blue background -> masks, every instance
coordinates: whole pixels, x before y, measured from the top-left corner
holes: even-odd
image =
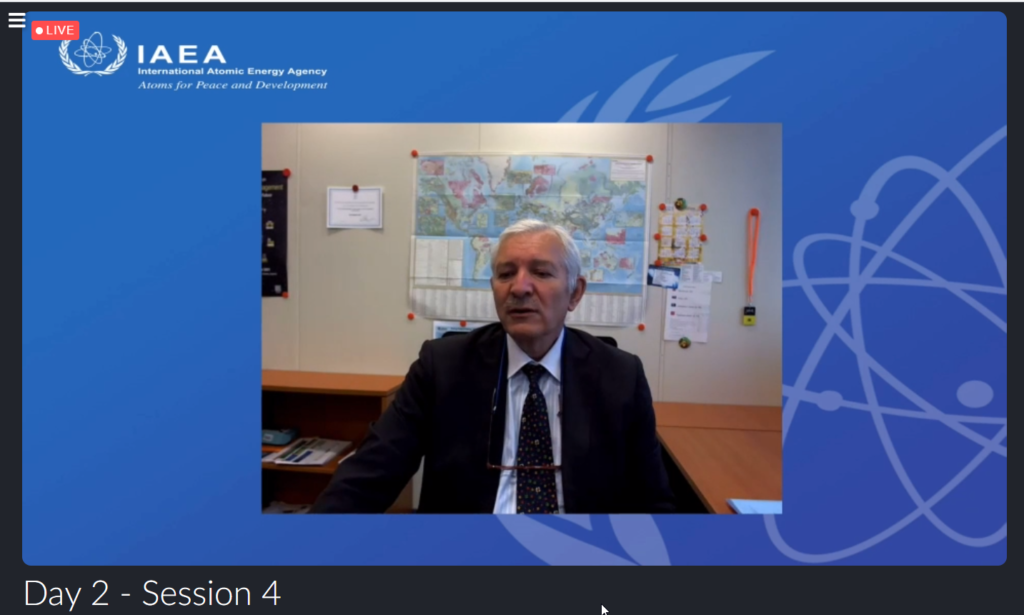
[[[564,564],[568,563],[783,564],[796,562],[998,564],[1006,559],[1006,138],[1006,18],[1001,14],[323,14],[31,13],[32,19],[78,19],[84,32],[124,37],[130,54],[119,72],[105,77],[73,75],[59,60],[57,42],[32,41],[23,30],[23,557],[28,564]],[[785,514],[777,517],[615,517],[592,515],[569,519],[397,516],[296,517],[260,515],[260,475],[251,442],[260,425],[261,314],[256,256],[261,122],[443,122],[652,121],[726,100],[719,108],[680,116],[717,122],[783,122],[784,258]],[[139,77],[136,45],[154,46],[219,45],[230,67],[328,68],[328,91],[148,92],[138,90]],[[901,234],[893,252],[939,277],[925,285],[926,275],[890,257],[869,273],[863,269],[881,246],[939,180],[948,183]],[[676,79],[709,64],[671,108],[649,112],[647,104]],[[875,171],[905,155],[929,161],[939,173],[903,170],[867,189]],[[993,398],[980,409],[962,405],[957,388],[969,381],[984,381]],[[857,352],[826,332],[827,320],[850,292],[852,312],[838,323]],[[713,63],[742,53],[772,52],[744,70]],[[951,185],[947,172],[982,144],[984,149]],[[596,92],[578,117],[566,112]]]

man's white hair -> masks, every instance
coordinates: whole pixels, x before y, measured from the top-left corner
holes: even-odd
[[[581,269],[581,256],[573,238],[563,227],[532,219],[524,219],[516,222],[504,230],[496,243],[492,246],[491,255],[492,278],[494,274],[495,260],[499,250],[508,238],[519,235],[551,232],[555,234],[561,242],[563,250],[563,260],[568,276],[568,290],[571,295],[576,288]]]

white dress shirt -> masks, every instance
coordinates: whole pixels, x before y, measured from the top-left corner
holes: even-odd
[[[508,361],[507,377],[508,385],[504,443],[501,466],[516,466],[518,439],[523,407],[529,390],[529,379],[521,370],[523,366],[533,363],[539,363],[548,371],[540,377],[539,386],[546,402],[551,436],[554,464],[561,466],[561,426],[560,422],[561,382],[561,358],[564,333],[564,328],[553,346],[539,362],[532,360],[507,333]],[[516,480],[516,470],[502,470],[493,514],[515,514],[517,510]],[[559,514],[565,514],[561,470],[556,470],[555,474]]]

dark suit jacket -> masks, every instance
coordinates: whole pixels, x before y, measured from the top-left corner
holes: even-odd
[[[388,509],[425,459],[419,511],[437,513],[492,513],[499,484],[500,470],[487,468],[487,462],[500,463],[504,436],[507,373],[498,389],[490,451],[488,447],[488,433],[505,334],[500,324],[491,324],[467,334],[425,342],[392,404],[372,428],[357,452],[340,465],[332,481],[311,509],[315,513],[377,513]],[[562,352],[562,477],[565,513],[606,513],[673,512],[673,500],[656,435],[652,398],[639,357],[611,346],[582,331],[566,328]]]

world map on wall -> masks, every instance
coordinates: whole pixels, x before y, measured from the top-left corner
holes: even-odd
[[[454,263],[461,263],[461,279],[457,285],[463,288],[488,288],[491,275],[490,250],[505,227],[523,219],[537,219],[564,227],[575,239],[582,256],[582,274],[588,281],[588,292],[599,293],[641,294],[646,281],[644,270],[647,202],[646,181],[642,166],[639,176],[622,172],[625,161],[608,158],[508,155],[504,156],[423,156],[417,160],[415,230],[417,240],[441,239],[462,241],[462,253]]]

